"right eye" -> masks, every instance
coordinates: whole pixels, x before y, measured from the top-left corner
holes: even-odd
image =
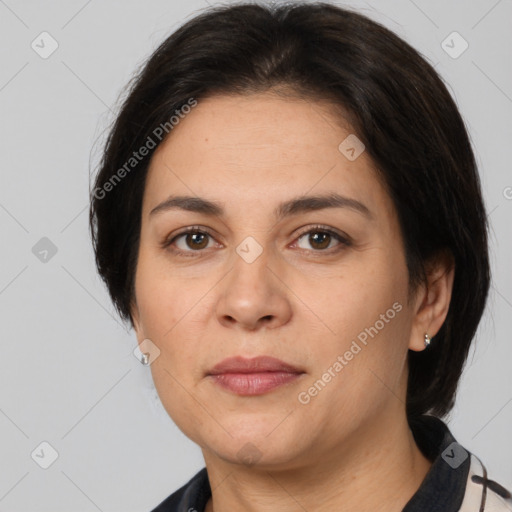
[[[162,247],[166,248],[175,254],[186,256],[196,256],[192,253],[201,253],[204,249],[209,248],[210,239],[213,239],[212,235],[203,229],[201,229],[197,226],[186,228],[186,229],[166,240],[162,243]],[[173,248],[173,244],[178,248]]]

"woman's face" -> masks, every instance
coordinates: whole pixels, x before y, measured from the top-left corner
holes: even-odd
[[[353,137],[349,127],[341,128],[328,104],[281,97],[269,93],[247,96],[219,96],[202,100],[176,127],[152,157],[144,193],[140,247],[136,272],[134,319],[139,343],[148,338],[161,351],[151,364],[152,376],[163,405],[178,427],[209,456],[233,462],[257,462],[264,467],[297,467],[332,453],[332,446],[346,447],[359,429],[381,428],[384,422],[404,411],[408,349],[421,350],[423,333],[416,329],[414,304],[408,304],[408,277],[403,246],[394,205],[372,169],[372,162]],[[257,378],[235,377],[235,383],[253,382],[252,392],[225,388],[209,373],[216,364],[233,355],[248,358],[270,355],[302,371],[271,390],[257,387]],[[190,196],[216,204],[216,212],[197,201],[183,208],[176,205],[151,212],[171,197]],[[321,198],[336,195],[343,199],[330,206]],[[200,233],[182,234],[192,226]]]

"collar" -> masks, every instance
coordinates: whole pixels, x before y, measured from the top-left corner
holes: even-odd
[[[432,462],[432,466],[418,489],[405,506],[402,512],[425,512],[434,511],[455,512],[459,511],[464,498],[465,491],[470,465],[470,454],[455,440],[448,427],[443,421],[436,417],[427,415],[423,415],[409,420],[409,425],[418,446],[425,456]]]

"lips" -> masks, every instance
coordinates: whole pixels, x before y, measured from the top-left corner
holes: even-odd
[[[234,373],[239,374],[261,373],[268,372],[275,372],[299,374],[304,372],[300,369],[273,357],[267,356],[261,356],[249,359],[238,356],[225,359],[211,369],[206,375],[214,375]]]
[[[299,379],[305,372],[298,368],[273,357],[265,356],[262,356],[250,359],[246,359],[241,357],[234,357],[223,360],[207,373],[207,378],[211,379],[217,385],[234,394],[242,396],[250,396],[261,395]]]

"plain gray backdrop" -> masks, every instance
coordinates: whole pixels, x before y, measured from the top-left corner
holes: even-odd
[[[48,2],[0,0],[1,65],[0,70],[1,155],[0,224],[1,230],[0,301],[2,352],[0,363],[0,512],[149,511],[204,466],[200,449],[180,432],[159,404],[148,369],[134,357],[135,334],[122,326],[96,273],[87,222],[89,174],[95,167],[106,128],[114,116],[117,98],[135,70],[170,32],[209,4],[203,0],[180,2],[169,0],[130,1],[58,0]],[[462,380],[457,403],[448,424],[459,443],[483,459],[493,479],[512,489],[512,371],[512,275],[512,179],[510,161],[512,98],[512,1],[506,0],[457,1],[453,0],[372,0],[346,3],[390,28],[420,51],[446,80],[465,120],[476,151],[490,221],[493,282],[488,307]]]

